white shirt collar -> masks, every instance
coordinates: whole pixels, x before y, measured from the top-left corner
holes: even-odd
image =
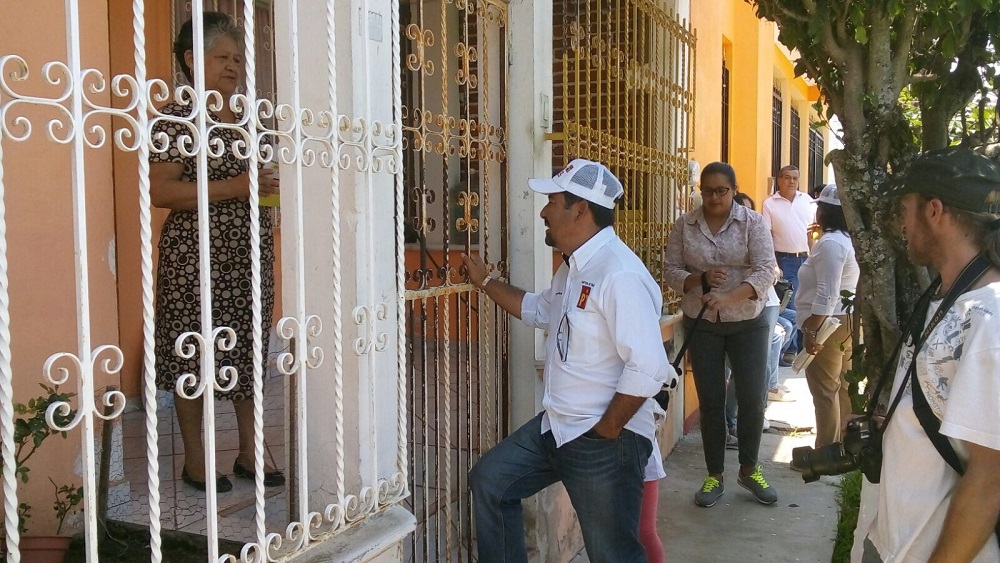
[[[569,259],[570,265],[574,265],[578,271],[586,266],[598,251],[617,237],[613,227],[609,226],[599,231],[573,252]]]

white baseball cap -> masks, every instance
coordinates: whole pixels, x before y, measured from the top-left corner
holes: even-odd
[[[563,192],[569,192],[588,201],[609,209],[614,209],[616,200],[623,195],[624,190],[620,181],[603,164],[585,159],[575,159],[552,178],[534,178],[528,180],[529,188],[537,193],[548,194]]]
[[[842,206],[838,192],[838,188],[836,184],[828,184],[823,188],[817,201],[836,206]]]

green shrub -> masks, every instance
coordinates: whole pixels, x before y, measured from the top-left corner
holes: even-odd
[[[854,534],[859,514],[862,478],[861,471],[855,470],[842,476],[838,487],[837,500],[839,507],[839,513],[837,534],[831,563],[849,563],[854,539]]]

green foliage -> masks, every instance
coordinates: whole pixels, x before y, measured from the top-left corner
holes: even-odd
[[[862,480],[861,471],[855,470],[842,476],[838,485],[837,500],[839,506],[837,532],[831,563],[849,563],[850,555],[854,540],[854,533],[859,515]]]
[[[58,525],[56,535],[60,534],[65,520],[72,511],[83,499],[84,491],[83,487],[74,487],[67,485],[58,486],[50,476],[49,480],[55,489],[53,505],[53,509],[56,513]]]
[[[25,403],[14,403],[13,410],[17,416],[14,422],[15,471],[22,483],[28,483],[30,470],[27,463],[49,437],[58,435],[65,439],[67,433],[51,429],[46,420],[46,414],[50,406],[61,403],[68,403],[76,394],[60,391],[55,387],[39,384],[45,393],[32,398]],[[74,488],[67,485],[58,486],[53,482],[55,489],[55,499],[53,506],[57,516],[60,531],[64,520],[82,500],[83,488]],[[21,533],[27,533],[27,525],[32,513],[32,507],[27,503],[21,502],[18,507],[18,528]],[[63,415],[57,408],[53,414],[53,421],[59,426],[66,426],[77,413],[73,409]]]
[[[919,292],[917,270],[908,262],[901,234],[894,226],[895,214],[881,193],[883,185],[916,151],[949,143],[948,124],[987,82],[996,83],[994,46],[1000,44],[1000,0],[752,0],[744,0],[755,8],[757,16],[777,23],[779,41],[800,55],[795,70],[816,82],[827,118],[836,114],[843,128],[843,149],[831,152],[826,159],[833,164],[867,293],[865,299],[853,305],[865,325],[865,347],[855,347],[855,390],[860,390],[864,379],[860,374],[883,365],[897,335],[899,318],[904,318]],[[989,127],[986,107],[975,119]],[[995,100],[990,109],[996,115]]]

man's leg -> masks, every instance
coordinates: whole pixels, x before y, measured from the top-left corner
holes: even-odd
[[[486,453],[472,468],[469,475],[470,487],[473,493],[476,535],[480,562],[527,563],[527,557],[521,500],[533,495],[558,480],[544,442],[544,438],[551,440],[551,433],[541,436],[541,413]]]
[[[770,324],[770,346],[768,351],[767,364],[767,389],[772,390],[778,388],[778,364],[781,353],[781,347],[784,336],[783,329],[777,329],[778,310],[778,306],[770,306],[764,308],[764,313]]]
[[[783,277],[792,283],[792,294],[787,309],[795,311],[795,298],[799,284],[798,279],[798,272],[805,259],[796,257],[783,257],[777,259],[778,265],[782,272]],[[788,351],[794,354],[798,353],[802,346],[802,343],[797,330],[792,334],[792,341]]]
[[[594,563],[647,563],[646,554],[638,534],[644,484],[644,470],[652,449],[651,441],[628,430],[623,430],[616,440],[601,438],[589,433],[565,444],[555,451],[555,463],[558,474],[566,488],[579,519],[589,560]]]
[[[797,314],[795,310],[786,309],[786,310],[779,313],[777,321],[778,325],[782,327],[784,331],[784,337],[781,346],[781,352],[783,353],[788,350],[796,330],[795,326]]]

